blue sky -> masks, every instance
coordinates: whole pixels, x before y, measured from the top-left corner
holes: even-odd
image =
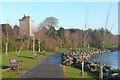
[[[39,23],[43,21],[47,17],[56,17],[59,21],[59,26],[61,26],[65,28],[65,29],[72,28],[76,28],[83,29],[83,27],[85,23],[85,15],[87,15],[87,20],[88,28],[97,29],[105,26],[106,16],[108,12],[110,4],[111,4],[110,2],[4,2],[1,4],[2,12],[2,18],[0,20],[1,23],[5,23],[7,22],[11,24],[13,27],[15,24],[19,25],[19,19],[21,19],[22,18],[24,14],[31,16],[35,22],[35,28],[37,28]],[[112,31],[113,34],[118,34],[118,3],[116,2],[112,2],[112,7],[111,8],[108,24],[108,29],[110,29],[112,24],[116,21],[116,23]]]

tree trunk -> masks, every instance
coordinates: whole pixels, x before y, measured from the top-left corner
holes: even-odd
[[[84,59],[82,62],[82,77],[84,77]]]
[[[33,36],[33,54],[35,51],[35,40]]]
[[[8,54],[8,43],[6,43],[6,57]]]
[[[103,80],[103,68],[102,64],[103,54],[101,52],[100,59],[100,80]]]
[[[39,53],[40,51],[40,40],[38,43],[39,49]]]
[[[27,52],[29,52],[29,39],[28,42],[28,47]]]

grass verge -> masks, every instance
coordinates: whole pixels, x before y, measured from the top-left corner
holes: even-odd
[[[21,51],[21,53],[19,55],[15,52],[8,52],[8,56],[5,55],[5,53],[2,53],[2,65],[1,70],[3,70],[7,68],[10,68],[9,59],[10,58],[16,58],[17,60],[24,61],[22,68],[24,70],[20,71],[20,73],[15,72],[3,71],[2,72],[2,78],[19,78],[21,76],[28,70],[34,66],[41,61],[47,57],[47,55],[51,55],[55,53],[48,52],[46,55],[40,55],[40,59],[39,60],[35,60],[33,59],[34,57],[34,53],[33,55],[32,51],[26,52],[28,51]],[[38,53],[41,54],[43,53]]]
[[[77,49],[83,50],[86,49],[98,49],[94,47],[88,47],[90,48],[84,47],[86,48],[74,48]]]
[[[60,53],[70,51],[66,48],[60,48],[55,50],[56,53]]]
[[[91,80],[95,80],[96,79],[92,77],[94,76],[89,75],[89,73],[88,72],[84,72],[84,75],[86,76],[82,77],[83,76],[79,73],[83,72],[79,69],[68,66],[64,66],[64,70],[65,78],[87,78]]]

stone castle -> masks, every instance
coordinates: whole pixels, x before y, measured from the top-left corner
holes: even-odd
[[[34,19],[33,21],[31,16],[29,16],[23,15],[25,16],[21,19],[19,19],[19,23],[20,31],[19,32],[21,37],[33,37],[34,35]]]
[[[32,16],[26,16],[24,15],[22,19],[19,19],[19,26],[15,25],[12,29],[12,25],[11,27],[7,22],[6,24],[2,24],[0,25],[2,28],[0,30],[1,33],[3,38],[6,38],[7,37],[7,33],[8,33],[8,37],[10,38],[14,38],[27,37],[33,37],[34,35],[34,22],[31,17]]]

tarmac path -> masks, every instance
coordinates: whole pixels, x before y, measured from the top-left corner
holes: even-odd
[[[61,64],[61,61],[62,57],[61,59],[62,54],[61,53],[59,54],[51,55],[46,58],[46,59],[39,63],[34,67],[27,71],[21,78],[64,78],[64,74],[63,67]]]

